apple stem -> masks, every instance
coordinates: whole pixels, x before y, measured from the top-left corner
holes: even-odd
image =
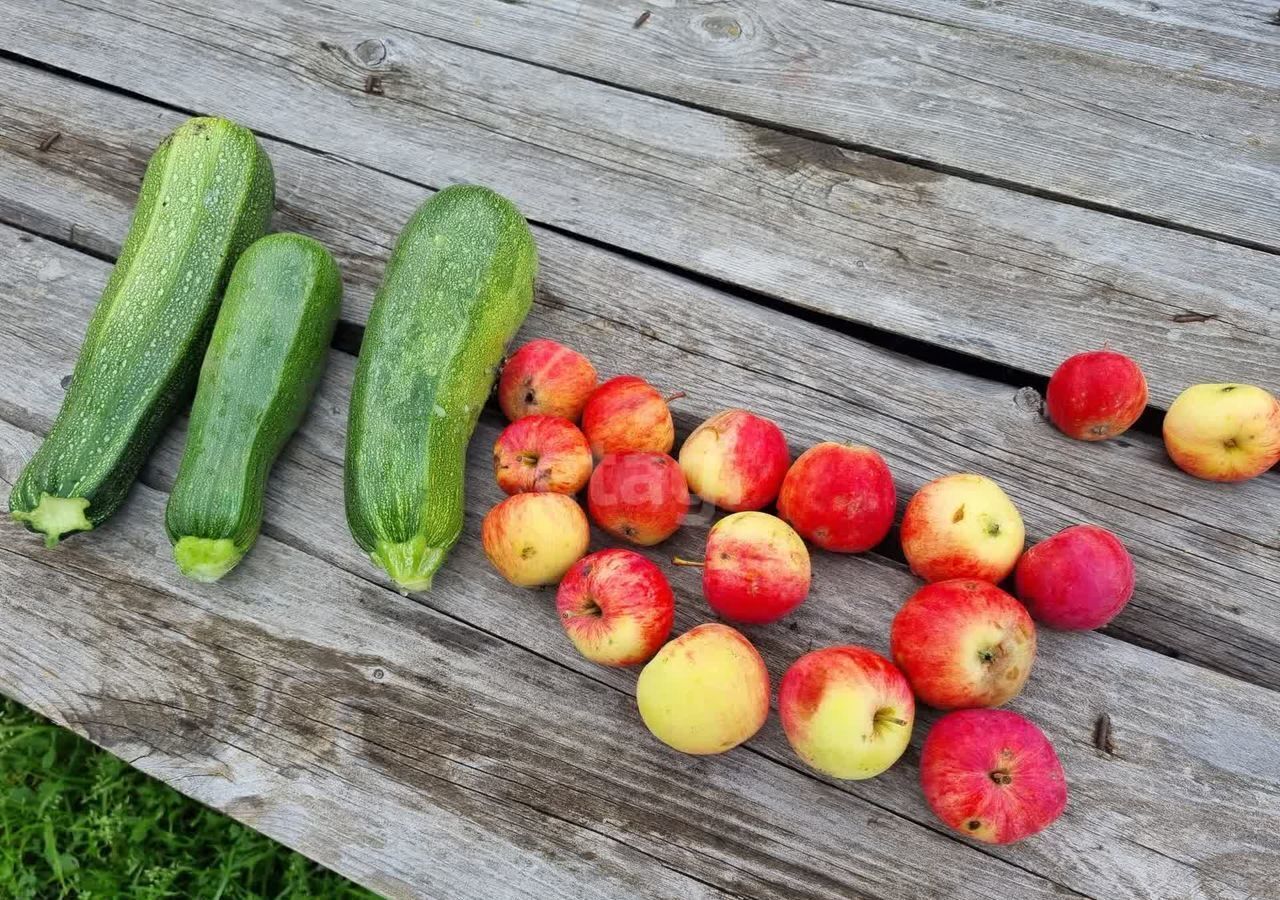
[[[688,394],[684,391],[676,391],[664,397],[665,402],[669,403],[675,400],[685,398]]]
[[[688,560],[677,556],[672,558],[673,565],[684,567],[692,567],[701,568],[705,566],[705,561],[701,560]]]

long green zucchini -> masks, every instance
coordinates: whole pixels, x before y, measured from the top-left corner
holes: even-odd
[[[356,370],[348,426],[345,479],[346,517],[355,540],[404,591],[426,590],[462,530],[466,448],[508,343],[530,309],[538,256],[528,225],[513,204],[487,188],[456,185],[440,192],[420,207],[400,236],[370,314]]]
[[[145,459],[173,415],[190,396],[225,283],[239,254],[266,231],[273,206],[274,184],[270,162],[250,131],[224,119],[192,118],[163,141],[148,164],[134,218],[119,257],[93,315],[64,401],[49,435],[17,479],[9,498],[10,513],[53,547],[64,534],[93,529],[120,506]]]
[[[182,461],[166,510],[166,526],[180,571],[197,581],[215,581],[234,567],[256,540],[261,524],[266,483],[273,462],[302,419],[322,372],[340,307],[342,288],[339,271],[331,255],[317,241],[301,235],[280,233],[261,238],[243,253],[233,270],[201,370]]]

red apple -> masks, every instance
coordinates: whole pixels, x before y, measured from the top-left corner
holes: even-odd
[[[746,511],[729,515],[715,524],[708,535],[705,560],[697,563],[676,558],[676,565],[692,565],[703,567],[703,591],[708,604],[722,617],[742,623],[762,624],[774,621],[788,614],[803,602],[810,588],[810,558],[803,541],[795,531],[779,518],[762,512]]]
[[[993,480],[977,474],[954,474],[937,479],[922,487],[907,504],[900,530],[902,547],[911,571],[928,582],[959,578],[977,578],[997,583],[1011,573],[1024,547],[1025,534],[1022,518],[1013,503]]]
[[[863,446],[824,442],[809,449],[798,458],[787,473],[778,498],[778,513],[804,537],[823,549],[839,552],[862,552],[880,543],[892,526],[896,505],[896,492],[891,472],[882,457],[873,449]]]
[[[582,429],[597,460],[605,454],[629,451],[643,451],[668,454],[674,445],[674,426],[667,401],[657,389],[637,376],[622,375],[605,382],[592,393],[582,412]]]
[[[1148,396],[1147,384],[1143,372],[1134,360],[1123,354],[1108,350],[1079,353],[1065,360],[1050,377],[1046,396],[1046,408],[1051,421],[1064,433],[1073,438],[1088,441],[1099,441],[1121,434],[1136,422],[1146,407]]]
[[[1124,545],[1113,533],[1094,525],[1080,525],[1068,528],[1033,546],[1022,556],[1015,571],[1017,594],[1035,619],[1053,628],[1076,630],[1096,629],[1104,626],[1122,610],[1133,593],[1135,581],[1134,564]]]
[[[941,821],[962,834],[986,843],[1009,844],[1040,832],[1060,817],[1068,800],[1065,774],[1052,744],[1034,724],[1016,713],[1003,710],[975,709],[948,713],[937,721],[926,738],[921,751],[920,778],[926,801]]]
[[[503,411],[512,422],[531,415],[559,416],[574,421],[578,419],[588,398],[597,387],[597,372],[585,356],[552,340],[538,339],[526,343],[508,359],[503,369],[498,388],[498,400]]]
[[[499,487],[507,494],[530,492],[547,492],[574,494],[586,486],[592,467],[592,457],[586,439],[578,428],[567,419],[553,416],[533,415],[519,419],[505,428],[494,445],[493,456],[495,475]]]
[[[1033,622],[1025,607],[1017,600],[991,583],[970,578],[928,584],[908,599],[894,619],[891,628],[891,649],[894,660],[904,671],[920,701],[940,709],[1001,705],[1019,694],[1028,676],[1035,656],[1036,636]]]
[[[790,462],[788,446],[780,428],[771,420],[741,409],[731,409],[719,413],[699,425],[684,442],[678,458],[691,490],[704,500],[726,510],[737,511],[762,509],[775,499]]]
[[[644,546],[656,544],[673,534],[683,522],[690,505],[689,494],[683,474],[675,460],[664,453],[648,452],[625,452],[606,455],[597,466],[590,479],[588,490],[588,508],[593,519],[602,529],[614,536]]]
[[[485,553],[497,571],[516,586],[533,587],[556,583],[573,564],[585,554],[589,543],[589,526],[580,506],[573,498],[557,493],[524,493],[508,497],[487,513],[482,524],[481,537]]]
[[[910,741],[916,705],[906,678],[892,663],[867,648],[852,646],[837,646],[813,651],[801,657],[787,670],[779,688],[778,707],[784,730],[792,747],[808,765],[828,775],[843,779],[863,779],[873,777],[888,769],[900,758]]]
[[[587,556],[575,563],[562,579],[557,593],[556,604],[562,626],[579,652],[589,660],[603,665],[627,666],[645,662],[655,654],[670,634],[674,615],[674,598],[667,580],[658,566],[636,552],[623,549],[608,549]]]

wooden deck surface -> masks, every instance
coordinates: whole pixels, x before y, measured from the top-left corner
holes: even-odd
[[[0,413],[0,489],[5,491],[52,422],[94,304],[125,233],[146,159],[164,134],[191,113],[225,114],[257,130],[277,169],[277,228],[312,233],[339,257],[347,288],[342,326],[314,409],[272,474],[263,539],[234,573],[213,587],[184,582],[172,565],[161,514],[183,440],[183,422],[168,435],[121,514],[50,552],[8,519],[0,526],[0,690],[188,793],[390,897],[1273,898],[1280,888],[1280,471],[1231,487],[1194,480],[1171,467],[1159,438],[1159,413],[1187,384],[1240,379],[1280,392],[1280,35],[1275,2],[1164,0],[721,0],[371,0],[367,3],[107,0],[0,0]],[[886,454],[903,498],[936,475],[969,469],[996,477],[1023,511],[1031,541],[1083,520],[1116,530],[1133,552],[1140,578],[1134,601],[1104,634],[1041,633],[1041,656],[1016,709],[1043,725],[1064,759],[1072,800],[1053,829],[1013,848],[972,844],[945,831],[922,801],[915,758],[933,714],[923,714],[905,761],[868,783],[817,777],[792,754],[774,716],[751,743],[719,758],[681,757],[650,738],[634,709],[635,675],[585,663],[559,630],[549,593],[514,590],[490,569],[478,545],[479,518],[499,497],[487,460],[501,417],[487,410],[472,445],[466,534],[430,593],[402,598],[363,557],[345,529],[341,469],[347,401],[361,326],[397,230],[430,191],[461,181],[485,182],[513,198],[533,222],[543,261],[535,307],[520,337],[555,336],[588,353],[606,373],[635,372],[690,395],[675,407],[679,438],[713,411],[742,404],[777,419],[797,452],[822,439],[859,439]],[[916,584],[898,557],[815,554],[812,597],[781,625],[750,630],[776,679],[802,651],[846,640],[886,650],[888,621]],[[1039,391],[1062,357],[1107,343],[1138,358],[1151,380],[1153,410],[1133,432],[1100,446],[1070,442],[1043,420]],[[672,570],[678,631],[709,618],[696,575]],[[696,554],[705,538],[705,516],[651,555]],[[1095,747],[1094,723],[1108,714],[1115,752]]]

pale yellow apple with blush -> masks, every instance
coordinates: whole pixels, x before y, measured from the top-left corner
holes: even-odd
[[[482,523],[482,542],[486,555],[497,571],[513,584],[524,587],[535,587],[557,583],[573,564],[587,552],[590,537],[588,520],[580,505],[571,496],[555,493],[521,493],[509,497],[489,511]]]
[[[757,650],[743,635],[731,627],[717,623],[707,623],[694,628],[664,646],[642,671],[637,684],[637,703],[642,720],[655,737],[672,748],[688,754],[704,755],[725,752],[752,737],[763,726],[769,710],[769,681],[767,669]]]
[[[1166,448],[1174,463],[1188,473],[1209,480],[1227,482],[1247,480],[1263,473],[1280,461],[1280,400],[1265,390],[1251,384],[1197,384],[1182,392],[1170,406],[1164,420],[1163,433]]]
[[[954,474],[937,479],[923,486],[909,502],[900,528],[903,550],[911,570],[920,577],[931,582],[956,578],[972,578],[998,583],[1011,573],[1024,547],[1025,531],[1020,513],[1004,491],[992,479],[976,474]]]

